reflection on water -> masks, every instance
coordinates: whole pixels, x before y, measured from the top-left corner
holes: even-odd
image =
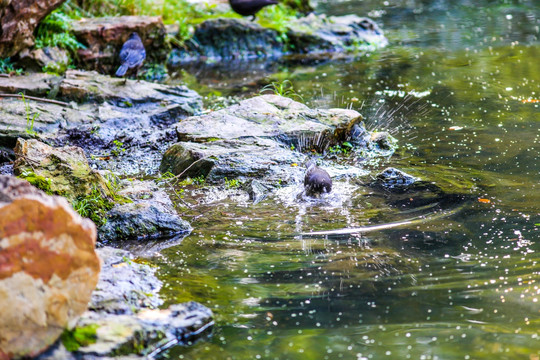
[[[348,61],[343,60],[310,66],[286,67],[273,78],[291,80],[310,106],[355,108],[364,114],[370,127],[388,127],[404,147],[384,164],[358,165],[376,171],[392,165],[440,187],[447,196],[389,194],[369,187],[362,180],[346,177],[334,182],[337,194],[326,201],[306,201],[297,198],[298,187],[282,188],[275,197],[254,205],[222,198],[193,210],[199,214],[192,223],[196,231],[179,245],[162,251],[162,256],[154,259],[166,284],[163,294],[169,303],[194,299],[212,308],[217,316],[213,336],[188,348],[179,347],[169,350],[170,358],[203,359],[536,359],[540,358],[540,258],[539,253],[540,203],[539,178],[540,110],[540,87],[539,6],[533,1],[391,1],[354,1],[320,4],[321,8],[336,14],[352,12],[367,13],[381,21],[394,45],[378,53]],[[301,233],[385,224],[414,219],[409,225],[365,233],[305,236]]]

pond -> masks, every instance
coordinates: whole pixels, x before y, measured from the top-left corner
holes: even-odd
[[[151,259],[165,285],[161,293],[168,303],[195,300],[213,309],[216,322],[211,335],[189,347],[178,346],[167,351],[167,358],[181,359],[539,359],[540,355],[540,188],[540,45],[540,7],[533,1],[350,1],[319,3],[319,10],[332,14],[368,14],[382,24],[392,45],[374,53],[320,63],[274,65],[264,81],[289,79],[308,106],[322,108],[349,107],[362,112],[370,129],[388,129],[399,141],[401,148],[391,159],[363,165],[374,174],[390,165],[429,181],[458,196],[430,199],[378,193],[354,180],[336,180],[336,197],[329,203],[297,201],[293,189],[282,189],[272,198],[254,205],[246,199],[220,199],[192,210],[194,232],[180,243]],[[201,92],[219,90],[223,95],[259,91],[222,74],[215,87],[200,85]],[[381,230],[348,234],[306,235],[309,231],[332,230],[387,224],[407,223]]]

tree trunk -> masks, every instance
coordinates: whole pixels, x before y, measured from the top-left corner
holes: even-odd
[[[67,0],[0,0],[0,58],[11,57],[24,49],[34,45],[34,38],[33,34],[35,29],[41,20]]]

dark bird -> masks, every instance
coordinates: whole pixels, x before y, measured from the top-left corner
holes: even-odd
[[[311,195],[323,193],[330,193],[332,189],[332,181],[330,175],[324,170],[320,168],[312,161],[308,166],[304,179],[304,183],[306,194]]]
[[[116,76],[120,77],[124,76],[129,69],[134,69],[137,73],[146,57],[146,52],[143,44],[138,34],[134,32],[123,45],[119,55],[121,64],[116,72]]]
[[[243,16],[252,16],[251,21],[255,20],[255,14],[259,11],[264,7],[270,5],[276,4],[279,2],[276,0],[229,0],[230,5],[233,10],[237,13]]]

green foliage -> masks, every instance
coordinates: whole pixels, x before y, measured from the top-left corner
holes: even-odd
[[[52,179],[48,178],[38,175],[32,171],[24,170],[18,177],[27,181],[34,186],[42,190],[49,195],[51,195],[54,193],[51,188],[52,183]]]
[[[23,73],[23,69],[19,68],[15,68],[15,66],[12,62],[10,58],[0,58],[0,73],[5,74],[13,74],[20,75]]]
[[[73,34],[70,33],[72,19],[66,14],[60,10],[55,10],[44,19],[36,29],[36,33],[35,48],[51,47],[59,47],[68,50],[73,51],[85,47],[81,43],[77,41]]]
[[[348,155],[353,149],[353,145],[348,142],[343,142],[342,144],[338,144],[334,146],[330,147],[329,147],[328,151],[333,154],[341,154]]]
[[[44,72],[55,75],[62,75],[66,72],[70,65],[62,62],[60,63],[55,62],[51,62],[43,67],[42,70]]]
[[[103,191],[94,185],[89,195],[83,196],[78,196],[72,203],[73,208],[83,217],[91,219],[98,227],[106,224],[106,213],[113,208],[115,204],[123,204],[133,202],[128,198],[118,193],[122,188],[120,179],[114,173],[108,173],[105,177],[105,184],[108,191],[108,195],[105,195]]]
[[[106,182],[106,186],[109,193],[113,200],[117,203],[126,203],[131,202],[131,200],[119,194],[119,192],[122,188],[124,186],[122,186],[120,178],[113,173],[111,172],[105,176]]]
[[[296,92],[292,83],[290,80],[287,79],[282,81],[273,82],[265,86],[261,89],[260,94],[264,94],[266,92],[272,92],[276,95],[292,98],[296,98],[299,100],[303,101],[303,97]]]
[[[149,63],[144,65],[143,69],[144,71],[142,76],[145,80],[150,81],[162,81],[166,79],[168,75],[167,68],[164,64],[153,63]]]
[[[72,203],[73,208],[83,217],[91,219],[98,227],[106,224],[106,213],[111,210],[115,203],[110,199],[103,195],[99,189],[95,185],[89,195],[77,197]]]
[[[21,95],[25,107],[27,124],[25,131],[31,136],[36,136],[37,134],[34,130],[34,125],[35,119],[39,116],[39,112],[34,113],[32,117],[30,114],[30,107],[25,98],[24,94],[22,92],[18,94]]]
[[[281,37],[278,39],[285,43],[289,40],[288,39],[286,34],[288,30],[288,26],[291,21],[297,18],[297,14],[295,10],[282,4],[279,4],[271,6],[265,7],[258,15],[260,24],[265,27],[273,29],[279,32]]]
[[[115,146],[111,152],[114,156],[119,156],[120,154],[125,152],[126,150],[123,146],[124,144],[120,141],[115,139],[113,142],[114,146]]]
[[[189,177],[177,183],[181,186],[192,185],[200,185],[198,186],[204,185],[204,184],[206,180],[203,174],[193,178],[189,178]]]
[[[226,188],[230,189],[234,189],[239,187],[241,186],[241,182],[237,179],[231,179],[229,180],[226,176],[224,179]]]
[[[183,46],[184,42],[193,37],[193,29],[195,25],[208,19],[220,17],[231,17],[236,18],[241,17],[232,11],[220,12],[215,4],[196,5],[186,0],[164,0],[160,1],[150,0],[69,0],[59,9],[65,14],[73,18],[133,15],[162,16],[164,23],[178,25],[178,31],[176,35],[167,39],[170,43],[178,47]],[[261,25],[274,29],[281,33],[280,40],[287,42],[286,32],[288,23],[296,17],[296,11],[289,7],[281,5],[267,7],[258,14]]]
[[[97,330],[99,326],[96,324],[92,324],[87,326],[82,327],[78,327],[72,330],[64,330],[61,336],[61,340],[66,349],[71,352],[76,351],[82,346],[87,346],[96,342],[97,338]]]

